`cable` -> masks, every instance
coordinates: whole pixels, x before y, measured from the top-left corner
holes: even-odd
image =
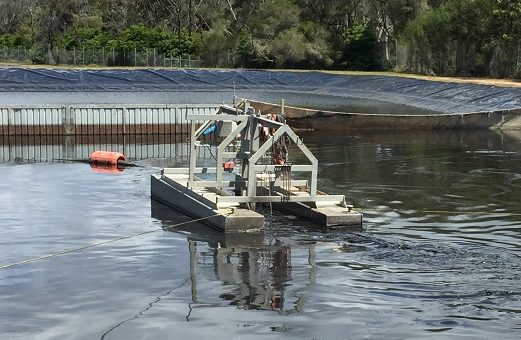
[[[205,143],[204,145],[208,150],[209,151],[211,156],[212,156],[213,159],[217,161],[217,159],[215,155],[213,153],[211,149],[210,145]]]
[[[6,265],[0,267],[0,270],[14,267],[25,264],[58,256],[71,253],[80,251],[123,240],[128,239],[152,233],[159,231],[163,231],[166,229],[171,229],[183,225],[194,222],[203,221],[203,220],[222,215],[224,215],[220,213],[214,215],[188,221],[179,223],[175,225],[165,228],[161,228],[148,231],[132,235],[120,237],[115,239],[100,242],[76,248],[61,251],[50,254],[21,261]]]
[[[139,318],[142,316],[156,304],[160,302],[162,298],[163,298],[169,295],[176,290],[180,288],[188,282],[191,278],[191,276],[185,278],[180,284],[174,287],[169,290],[164,294],[155,298],[153,302],[148,303],[147,307],[141,310],[136,314],[132,317],[124,320],[113,326],[103,334],[99,339],[104,340],[106,336],[117,328],[128,322]]]

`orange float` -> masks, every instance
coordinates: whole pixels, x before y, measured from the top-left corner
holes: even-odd
[[[102,151],[94,151],[90,156],[90,162],[94,164],[103,165],[110,165],[117,166],[119,162],[126,162],[126,158],[124,154],[118,152]]]

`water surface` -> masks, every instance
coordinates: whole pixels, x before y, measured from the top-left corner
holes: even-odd
[[[320,161],[319,189],[344,195],[365,214],[364,230],[324,232],[292,216],[268,215],[264,235],[225,235],[195,223],[182,224],[191,220],[150,201],[150,174],[159,173],[158,165],[186,164],[183,147],[159,148],[152,144],[133,146],[153,151],[133,154],[141,166],[115,174],[95,172],[86,164],[52,162],[52,157],[17,157],[17,152],[25,152],[31,145],[10,145],[0,168],[0,266],[33,257],[153,230],[148,234],[0,271],[0,339],[169,339],[174,338],[315,339],[493,338],[518,339],[521,326],[521,246],[521,134],[480,131],[386,133],[379,131],[351,135],[301,134],[306,144]],[[55,140],[51,150],[64,150]],[[83,145],[85,151],[95,146]]]

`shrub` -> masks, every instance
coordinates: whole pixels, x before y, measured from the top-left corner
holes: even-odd
[[[347,69],[356,70],[375,70],[380,68],[378,60],[379,60],[379,49],[378,40],[375,30],[361,23],[358,23],[346,29],[342,37],[343,38],[342,45],[337,57],[337,66]]]

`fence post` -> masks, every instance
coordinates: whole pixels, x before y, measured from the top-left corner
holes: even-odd
[[[228,47],[227,54],[227,67],[230,68],[230,50]]]
[[[156,66],[156,48],[153,49],[153,55],[154,53],[153,58],[153,63],[155,68]]]
[[[62,106],[60,112],[61,110],[61,121],[62,131],[61,131],[63,135],[68,135],[69,133],[69,127],[68,120],[69,112],[68,107],[71,107],[69,106]]]
[[[73,50],[73,62],[75,66],[76,64],[76,49],[74,45]]]
[[[134,67],[138,66],[137,65],[137,48],[135,48],[134,51]]]
[[[82,50],[82,64],[84,67],[85,63],[85,48],[83,45]]]
[[[398,52],[398,39],[396,39],[395,42],[395,70],[398,70],[399,59]]]
[[[189,53],[188,58],[188,67],[189,69],[191,67],[190,63],[191,65],[191,56]]]
[[[100,63],[104,66],[106,66],[105,53],[105,48],[103,45],[102,50],[102,63]]]
[[[129,121],[128,118],[128,108],[126,107],[123,108],[122,116],[123,134],[124,135],[128,134],[127,133],[127,122]],[[135,117],[134,119],[134,125],[135,123]],[[135,127],[134,130],[135,132]]]
[[[115,61],[115,49],[116,48],[112,47],[112,66],[116,66]]]
[[[181,61],[182,63],[181,55],[179,55],[178,60],[178,67],[181,68]]]
[[[8,135],[12,134],[16,134],[14,132],[14,128],[12,131],[10,127],[14,125],[14,109],[11,107],[8,108],[7,123],[7,129],[8,129],[7,133]],[[13,131],[12,133],[10,132]]]
[[[517,52],[516,67],[516,71],[514,75],[515,79],[516,78],[519,76],[521,64],[521,44],[519,44],[518,47]]]

